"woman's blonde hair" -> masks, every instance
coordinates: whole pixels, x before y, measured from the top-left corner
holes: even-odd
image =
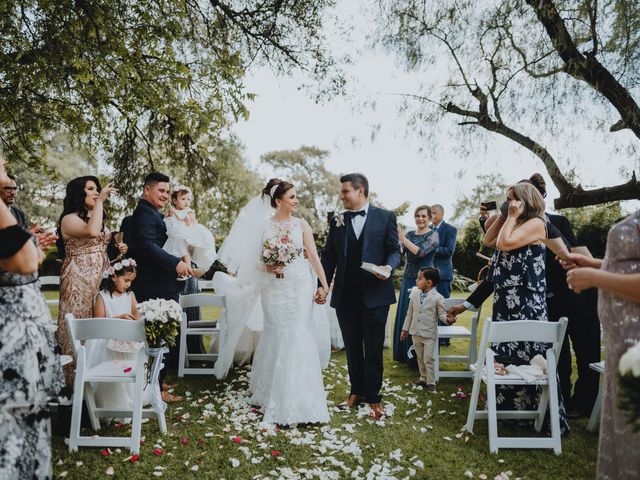
[[[532,218],[541,218],[544,222],[544,216],[545,206],[544,199],[540,193],[532,184],[523,182],[513,185],[508,188],[507,193],[512,190],[516,199],[523,202],[523,213],[519,216],[518,221],[519,223],[523,223]]]

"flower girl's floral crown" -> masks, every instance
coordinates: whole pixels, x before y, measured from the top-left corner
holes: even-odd
[[[103,278],[106,279],[115,274],[116,272],[121,270],[126,267],[135,267],[138,265],[134,259],[124,259],[117,262],[112,265],[106,270],[103,273]]]
[[[185,185],[179,185],[177,186],[172,188],[171,191],[171,195],[173,195],[181,191],[185,191],[189,194],[192,195],[192,192],[190,188]]]

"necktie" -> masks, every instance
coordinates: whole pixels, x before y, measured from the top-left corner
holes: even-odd
[[[421,293],[420,294],[420,305],[423,305],[426,298],[426,294],[423,292]]]

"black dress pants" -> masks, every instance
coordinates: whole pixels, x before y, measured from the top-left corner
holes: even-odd
[[[547,299],[549,317],[551,321],[557,321],[563,316],[568,318],[567,332],[565,336],[558,362],[558,373],[563,397],[566,406],[587,413],[591,411],[597,395],[599,386],[599,374],[589,368],[589,364],[600,361],[601,356],[600,345],[601,334],[599,320],[597,314],[597,292],[594,288],[579,294],[569,292],[565,294],[560,294]],[[575,353],[578,376],[572,393],[572,364],[570,343]]]
[[[346,351],[351,388],[350,393],[365,397],[366,403],[381,403],[380,391],[382,385],[383,367],[383,350],[385,335],[385,328],[389,309],[389,305],[375,308],[366,308],[361,295],[349,295],[348,299],[344,298],[336,311],[342,333]]]

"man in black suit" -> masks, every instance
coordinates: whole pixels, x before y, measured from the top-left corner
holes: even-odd
[[[138,302],[159,298],[178,301],[182,285],[176,278],[180,275],[194,275],[191,267],[185,264],[180,258],[165,252],[162,248],[167,239],[166,227],[163,214],[159,211],[165,206],[170,194],[169,176],[156,172],[152,172],[145,177],[143,195],[126,226],[125,236],[130,236],[130,240],[134,246],[135,257],[137,264],[137,275],[132,287]],[[167,367],[173,368],[177,367],[178,347],[172,347],[167,357]],[[163,391],[163,400],[168,401],[174,401],[179,399]]]
[[[18,187],[16,179],[13,175],[9,174],[2,180],[0,180],[0,197],[9,208],[11,213],[16,219],[19,226],[26,230],[30,229],[28,228],[26,216],[23,211],[15,206],[15,202],[18,190]]]
[[[346,210],[343,214],[336,215],[331,222],[325,248],[322,254],[322,263],[328,280],[335,276],[331,305],[336,311],[345,344],[351,386],[349,398],[340,405],[344,408],[351,408],[366,401],[371,409],[370,416],[378,421],[384,414],[380,405],[383,368],[383,349],[389,305],[396,302],[391,273],[400,263],[400,249],[395,215],[389,211],[369,205],[368,200],[369,187],[367,178],[361,174],[349,174],[341,178],[342,185],[340,197]],[[364,261],[380,267],[387,275],[371,273],[360,268]],[[319,289],[315,299],[319,303],[324,303],[323,289]]]

